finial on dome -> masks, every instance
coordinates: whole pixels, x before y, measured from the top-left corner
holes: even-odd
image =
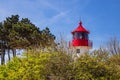
[[[81,20],[79,24],[82,25],[82,21]]]
[[[79,20],[79,22],[80,20],[79,25],[82,25],[81,16]]]

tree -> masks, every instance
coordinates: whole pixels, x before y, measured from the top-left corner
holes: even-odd
[[[112,55],[119,55],[120,53],[120,46],[119,42],[116,37],[112,37],[114,38],[111,38],[108,42],[107,48],[108,52]]]
[[[7,42],[6,38],[7,38],[5,34],[7,33],[5,32],[4,31],[3,25],[4,24],[0,23],[0,50],[1,60],[1,64],[4,64],[5,62],[5,58],[4,60],[5,54],[5,50]],[[4,37],[4,35],[5,35],[5,36]]]
[[[55,41],[54,43],[55,37],[50,31],[48,27],[47,27],[41,31],[41,40],[42,38],[41,47],[43,48],[55,46]]]
[[[7,48],[6,49],[8,49],[8,53],[10,49],[13,51],[13,56],[16,56],[16,52],[15,49],[12,48],[9,44],[10,44],[10,41],[12,37],[9,37],[9,36],[12,33],[13,27],[14,24],[17,24],[19,20],[19,15],[11,15],[11,17],[7,17],[6,20],[5,19],[3,24],[4,26],[3,27],[4,27],[4,33],[5,35],[4,36],[5,36],[5,40],[7,44]],[[9,53],[8,54],[9,54]]]
[[[27,18],[22,18],[20,21],[19,16],[20,15],[11,15],[11,17],[7,17],[4,21],[5,22],[1,22],[0,25],[0,43],[1,45],[0,50],[2,55],[0,56],[4,56],[0,59],[2,59],[2,64],[4,63],[4,59],[5,51],[8,50],[8,55],[10,60],[10,53],[9,55],[10,49],[13,53],[14,58],[16,55],[16,49],[26,49],[31,48],[35,47],[33,48],[38,48],[40,45],[40,48],[45,48],[54,44],[55,44],[54,39],[55,41],[55,36],[50,32],[49,28],[47,28],[43,30],[39,31],[41,30],[36,26]]]

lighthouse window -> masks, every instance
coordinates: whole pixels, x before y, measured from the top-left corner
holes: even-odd
[[[77,32],[75,33],[74,34],[74,38],[77,39],[79,38],[79,33]]]
[[[80,32],[78,33],[79,39],[83,39],[84,37],[84,33]]]
[[[88,39],[88,34],[83,32],[75,32],[73,35],[73,39]]]
[[[80,39],[84,38],[83,37],[81,33],[79,35]]]
[[[80,53],[80,49],[76,49],[76,53]]]
[[[85,39],[88,39],[88,34],[86,33],[84,33]]]

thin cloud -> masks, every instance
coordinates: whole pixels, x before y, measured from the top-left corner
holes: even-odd
[[[66,17],[68,13],[69,15],[69,11],[65,11],[63,12],[59,12],[58,14],[54,15],[50,18],[47,18],[41,21],[41,25],[48,26],[55,24],[58,24],[60,22],[61,24],[62,20],[66,21]]]
[[[69,12],[70,11],[64,11],[66,12],[61,12],[54,16],[50,19],[50,23],[51,21],[52,23],[58,21],[60,19],[65,17]]]

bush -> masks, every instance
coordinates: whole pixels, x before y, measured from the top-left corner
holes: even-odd
[[[29,51],[26,56],[27,57],[17,58],[19,57],[14,58],[9,62],[5,65],[1,65],[0,68],[0,80],[119,80],[120,78],[120,67],[118,63],[118,62],[115,57],[111,56],[107,57],[107,59],[105,59],[105,55],[102,59],[102,54],[99,54],[99,56],[96,54],[86,54],[81,56],[76,60],[75,61],[71,59],[71,57],[65,53],[59,52],[50,53],[48,52],[39,52],[41,53]]]
[[[75,65],[75,69],[74,67],[76,75],[75,78],[77,80],[116,80],[120,79],[120,72],[119,74],[120,69],[116,68],[118,67],[112,63],[106,63],[106,61],[101,60],[100,61],[98,57],[92,57],[91,55],[87,54],[88,55],[80,56],[80,58],[76,61]]]

